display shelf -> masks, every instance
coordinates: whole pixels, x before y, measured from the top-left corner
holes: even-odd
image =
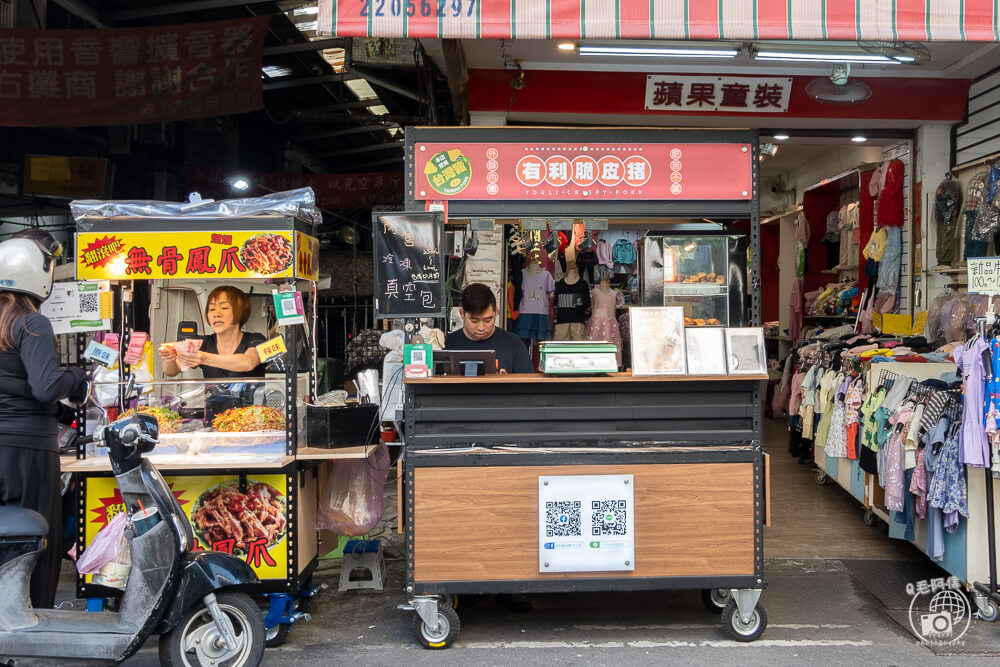
[[[728,295],[728,288],[725,284],[707,283],[664,283],[664,294],[672,296],[724,296]]]
[[[310,447],[303,447],[298,449],[296,455],[296,459],[303,460],[333,460],[362,459],[367,458],[376,447],[376,445],[361,446],[332,448]]]
[[[575,383],[603,383],[627,381],[632,382],[715,382],[767,380],[768,376],[764,374],[754,375],[703,376],[679,375],[633,376],[629,371],[592,376],[551,376],[538,373],[512,374],[497,374],[484,376],[468,377],[457,375],[438,376],[430,378],[410,378],[405,380],[405,384],[474,384],[478,383],[485,384],[548,383],[558,384]]]
[[[803,319],[816,319],[839,320],[855,320],[857,317],[857,315],[802,315]]]
[[[827,274],[838,274],[844,272],[856,271],[859,269],[858,265],[840,266],[839,265],[832,268],[828,269],[821,270],[820,273]]]
[[[210,456],[196,457],[161,457],[151,456],[149,459],[160,472],[247,470],[280,470],[295,461],[295,457],[283,456],[271,458],[258,457],[236,458],[232,456],[215,458]],[[104,457],[93,457],[88,459],[76,460],[62,467],[62,472],[73,473],[96,473],[111,472],[110,462]]]
[[[961,267],[949,267],[943,268],[935,267],[931,269],[933,271],[937,273],[945,275],[960,274],[967,274],[967,267],[963,266]]]

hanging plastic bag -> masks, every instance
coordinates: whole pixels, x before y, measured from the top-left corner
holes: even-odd
[[[373,454],[366,459],[339,460],[331,463],[330,472],[318,511],[317,528],[345,536],[363,536],[376,526],[384,511],[383,488],[389,471],[389,453],[386,445],[380,443]]]
[[[98,574],[104,565],[113,561],[118,553],[120,540],[124,539],[124,530],[127,520],[126,512],[120,512],[103,528],[97,534],[91,543],[76,562],[76,568],[80,574]]]

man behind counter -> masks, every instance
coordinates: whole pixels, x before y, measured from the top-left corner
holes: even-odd
[[[448,334],[445,340],[445,348],[452,350],[493,350],[502,373],[533,373],[534,368],[526,347],[520,338],[495,326],[495,320],[497,313],[497,303],[494,294],[485,284],[472,283],[462,291],[460,313],[463,319],[463,328]]]

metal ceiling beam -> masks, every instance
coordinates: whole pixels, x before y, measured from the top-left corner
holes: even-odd
[[[350,135],[386,130],[392,127],[396,127],[396,123],[389,123],[385,124],[371,124],[319,133],[311,135],[298,137],[304,141],[312,141]]]
[[[80,18],[98,28],[105,28],[109,27],[101,21],[97,11],[92,7],[84,3],[77,0],[53,0],[54,4],[58,5],[68,12]]]
[[[404,156],[399,156],[371,162],[356,163],[354,167],[363,168],[373,167],[391,164],[401,164],[404,160]]]
[[[263,92],[286,89],[296,87],[309,86],[330,83],[341,83],[348,80],[353,80],[362,78],[359,74],[345,73],[343,74],[332,74],[293,78],[279,78],[271,80],[265,80],[262,85]],[[368,107],[376,103],[369,101]]]
[[[325,39],[286,45],[282,46],[268,47],[263,49],[263,57],[295,53],[323,50],[329,48],[341,48],[346,46],[346,38],[330,38]],[[60,3],[72,0],[55,0]]]
[[[418,93],[406,88],[399,84],[381,77],[368,70],[352,66],[347,70],[355,73],[374,85],[386,89],[419,102],[426,104],[427,102],[426,98]]]
[[[328,158],[382,150],[403,148],[404,140],[395,140],[393,141],[372,145],[361,146],[348,148],[336,151],[324,152],[317,153],[318,158]]]
[[[100,15],[101,20],[110,23],[155,17],[181,14],[222,8],[263,4],[273,4],[273,0],[196,0],[184,2],[168,2],[164,4],[149,7],[115,10],[105,12]]]

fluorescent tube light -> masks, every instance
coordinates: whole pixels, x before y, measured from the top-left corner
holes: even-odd
[[[851,138],[851,141],[857,143],[863,143],[867,141],[867,137],[860,135],[856,135]]]
[[[762,50],[752,51],[753,60],[768,61],[807,62],[851,63],[900,64],[899,61],[882,55],[859,52],[805,52],[774,50]]]
[[[702,48],[622,46],[614,46],[579,44],[577,50],[578,55],[601,56],[649,57],[688,57],[711,58],[733,58],[739,55],[740,51],[738,48]]]
[[[785,134],[774,134],[773,137],[776,140],[783,141],[789,139],[789,135]]]

